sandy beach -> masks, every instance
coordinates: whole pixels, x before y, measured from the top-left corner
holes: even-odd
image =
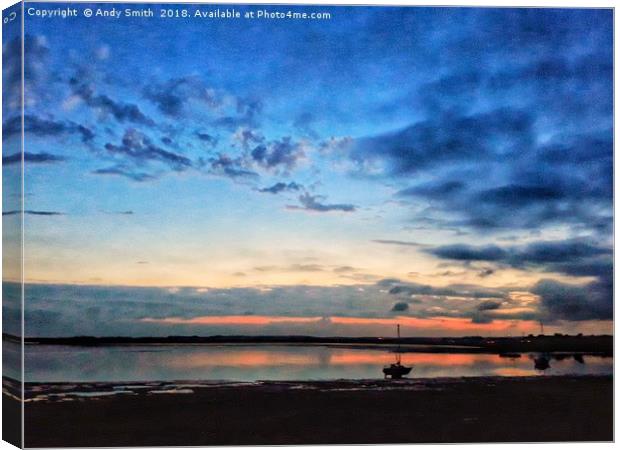
[[[247,445],[369,443],[513,442],[558,441],[609,441],[613,439],[613,384],[611,376],[542,376],[517,378],[497,377],[404,380],[399,382],[378,380],[302,382],[206,383],[195,382],[128,384],[95,383],[85,384],[28,384],[25,409],[26,447],[85,446],[224,445]]]

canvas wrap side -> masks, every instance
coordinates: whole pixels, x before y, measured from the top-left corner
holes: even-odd
[[[3,44],[2,101],[2,155],[3,159],[2,172],[2,202],[3,222],[2,235],[3,281],[2,285],[3,373],[3,390],[2,439],[18,447],[23,447],[22,433],[23,397],[22,387],[23,375],[23,337],[22,266],[23,254],[22,250],[23,236],[23,148],[22,141],[23,67],[23,34],[22,19],[23,3],[18,3],[2,11],[3,24],[2,37]]]

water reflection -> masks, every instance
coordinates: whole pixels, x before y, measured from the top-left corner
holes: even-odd
[[[78,347],[52,346],[27,346],[26,351],[26,380],[43,382],[64,381],[224,380],[254,381],[262,380],[370,379],[383,377],[382,368],[394,362],[394,354],[382,349],[349,348],[322,346],[263,345],[155,345],[147,346]],[[440,353],[402,353],[402,365],[414,368],[408,377],[509,376],[537,375],[542,373],[555,374],[611,374],[613,367],[613,359],[587,355],[561,354],[517,354],[511,355]]]
[[[548,353],[544,353],[540,354],[530,354],[530,359],[534,360],[534,368],[539,371],[545,371],[551,368],[551,361],[560,361],[571,360],[579,364],[584,365],[586,364],[586,359],[585,355],[578,353],[556,353],[552,354]]]
[[[542,354],[544,355],[539,355],[534,357],[534,367],[535,369],[540,371],[544,371],[551,368],[550,363],[550,358],[548,355]]]

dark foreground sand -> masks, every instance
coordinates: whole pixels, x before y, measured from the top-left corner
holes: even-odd
[[[407,381],[398,383],[351,381],[283,383],[271,382],[250,384],[201,386],[188,383],[164,387],[121,387],[133,391],[125,394],[85,398],[65,395],[45,397],[42,401],[32,401],[36,396],[31,392],[25,409],[26,443],[27,447],[200,445],[375,443],[473,442],[486,441],[611,441],[613,437],[613,415],[612,376],[554,377],[543,376],[527,378],[479,378]],[[107,386],[100,385],[60,386],[30,385],[34,392],[100,391]],[[107,385],[108,390],[115,389],[113,385]]]

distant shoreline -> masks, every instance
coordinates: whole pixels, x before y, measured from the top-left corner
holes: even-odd
[[[306,336],[178,336],[156,337],[126,337],[122,336],[108,337],[79,336],[75,337],[25,337],[24,342],[28,345],[102,346],[125,345],[208,344],[256,344],[291,345],[323,345],[362,348],[380,348],[393,351],[413,352],[487,353],[526,352],[577,352],[609,356],[613,356],[613,336],[607,335],[594,336],[542,335],[535,336],[530,335],[521,337],[443,337],[439,338],[419,337],[407,337],[402,339],[371,337],[328,337]],[[21,339],[17,336],[3,333],[3,341],[21,343]]]

